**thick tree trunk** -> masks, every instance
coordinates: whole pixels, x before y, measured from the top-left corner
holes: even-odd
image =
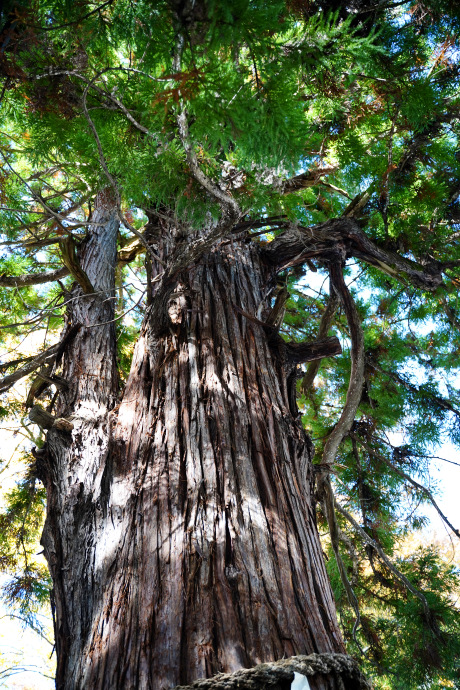
[[[73,436],[51,429],[49,433],[48,512],[43,541],[54,581],[59,689],[165,690],[200,678],[298,654],[344,651],[315,521],[311,445],[294,410],[288,388],[285,355],[260,322],[268,315],[271,269],[261,263],[257,249],[249,244],[223,245],[184,273],[169,301],[168,328],[159,334],[153,305],[148,310],[135,350],[130,376],[119,407],[114,407],[116,389],[114,325],[90,327],[109,320],[114,287],[97,284],[90,247],[92,241],[107,244],[106,231],[94,234],[81,263],[95,288],[104,292],[105,298],[82,297],[75,302],[74,318],[83,324],[65,355],[64,375],[72,380],[59,414],[72,414]],[[309,681],[313,690],[338,688],[333,677],[316,676]]]

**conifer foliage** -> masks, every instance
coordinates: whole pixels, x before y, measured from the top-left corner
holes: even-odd
[[[83,363],[69,359],[88,324],[77,320],[102,290],[87,265],[97,232],[107,221],[100,208],[112,208],[112,230],[118,228],[113,288],[98,307],[99,321],[113,323],[118,366],[105,405],[113,420],[123,403],[136,341],[151,325],[154,338],[175,338],[195,307],[190,277],[217,252],[250,247],[265,268],[264,302],[251,313],[235,303],[235,318],[249,331],[258,328],[276,355],[286,381],[286,413],[310,435],[316,449],[310,453],[315,486],[313,503],[346,648],[378,688],[460,687],[459,569],[435,547],[404,548],[410,536],[424,524],[423,507],[434,504],[454,542],[460,538],[456,515],[447,515],[430,482],[440,442],[460,443],[460,392],[458,384],[460,341],[460,61],[460,9],[454,0],[348,0],[222,0],[108,1],[8,0],[0,13],[0,336],[3,352],[0,367],[2,422],[26,435],[27,472],[5,496],[0,519],[0,568],[7,576],[4,600],[33,628],[39,606],[58,586],[34,555],[50,495],[50,433],[69,439],[78,429],[68,396],[77,396],[65,373],[78,377]],[[158,377],[173,359],[173,347],[165,353]]]

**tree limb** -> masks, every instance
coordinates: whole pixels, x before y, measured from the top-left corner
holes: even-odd
[[[344,280],[341,266],[337,262],[330,264],[330,271],[331,285],[341,300],[348,323],[351,340],[351,367],[349,384],[345,404],[341,416],[326,441],[322,455],[321,464],[327,473],[333,466],[338,448],[344,437],[350,429],[354,420],[361,399],[364,380],[364,337],[360,318],[354,302]]]
[[[442,264],[436,261],[422,265],[378,245],[366,235],[352,217],[340,217],[313,227],[304,227],[286,223],[284,232],[260,250],[264,258],[279,271],[305,263],[309,259],[315,258],[324,261],[329,261],[340,255],[344,258],[353,257],[364,261],[370,265],[377,268],[393,278],[427,290],[435,290],[442,282]]]
[[[233,217],[234,223],[240,217],[241,212],[238,204],[233,197],[222,190],[209,178],[205,174],[201,169],[190,137],[186,111],[182,101],[180,104],[180,110],[176,117],[179,135],[191,173],[198,183],[218,202],[222,209],[227,211],[226,215]],[[183,36],[179,35],[177,40],[175,53],[173,61],[173,66],[176,71],[180,73],[184,40]]]
[[[364,376],[364,340],[360,318],[353,300],[344,280],[341,266],[337,261],[330,264],[330,273],[331,287],[342,302],[349,327],[352,345],[351,350],[351,367],[350,378],[345,405],[339,420],[328,437],[323,450],[321,465],[318,481],[318,492],[323,501],[324,509],[328,524],[331,541],[341,580],[346,592],[350,604],[355,612],[356,618],[353,629],[353,636],[357,644],[356,633],[360,620],[358,600],[349,582],[339,548],[339,531],[334,506],[334,497],[329,472],[333,466],[338,448],[345,435],[351,427],[361,399]]]
[[[81,267],[76,257],[76,248],[75,243],[71,235],[59,240],[59,244],[61,251],[62,260],[69,272],[81,287],[85,294],[93,294],[95,290],[85,272]]]
[[[70,270],[65,266],[48,273],[26,274],[15,276],[9,276],[5,274],[0,275],[0,287],[14,287],[18,288],[41,284],[58,280],[69,275]]]
[[[323,168],[314,168],[282,182],[281,185],[281,193],[285,195],[299,191],[306,188],[314,186],[320,183],[320,178],[326,174],[330,174],[337,171],[338,166],[327,166]]]
[[[343,560],[341,556],[339,546],[340,536],[340,532],[334,507],[334,496],[330,478],[326,477],[323,482],[320,489],[320,494],[322,498],[321,502],[324,514],[327,520],[330,534],[331,542],[341,581],[346,593],[349,602],[355,613],[356,617],[352,631],[354,640],[360,650],[361,648],[356,637],[356,633],[361,620],[358,600],[348,578]]]
[[[59,349],[59,343],[52,346],[28,362],[22,367],[18,369],[14,372],[0,379],[0,393],[4,393],[10,388],[19,380],[37,369],[44,363],[54,359]]]

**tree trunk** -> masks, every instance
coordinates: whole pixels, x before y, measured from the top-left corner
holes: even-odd
[[[73,305],[73,320],[83,324],[64,355],[64,374],[71,388],[62,394],[60,416],[72,414],[73,434],[49,430],[48,513],[43,540],[54,583],[59,689],[164,690],[201,678],[299,654],[344,651],[316,525],[313,492],[312,447],[293,408],[287,379],[288,367],[282,349],[259,322],[268,316],[273,269],[262,264],[256,247],[242,243],[222,245],[183,273],[169,300],[167,329],[159,334],[154,299],[146,313],[121,404],[115,408],[116,384],[114,326],[90,326],[113,319],[113,287],[115,259],[112,248],[107,252],[109,230],[94,232],[80,264],[102,297],[80,296]],[[332,675],[310,678],[311,690],[328,690],[339,687]],[[113,260],[109,285],[98,282],[95,265],[103,254],[105,267]],[[116,225],[112,213],[104,228]]]

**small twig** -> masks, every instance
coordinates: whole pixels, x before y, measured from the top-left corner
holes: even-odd
[[[127,314],[136,308],[141,302],[143,298],[147,291],[143,291],[141,296],[139,300],[131,307],[123,313],[115,318],[108,321],[89,325],[84,328],[92,328],[107,325],[115,322],[123,318]],[[159,278],[159,276],[156,277]]]

